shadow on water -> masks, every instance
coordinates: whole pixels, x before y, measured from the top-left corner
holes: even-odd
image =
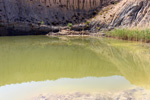
[[[85,37],[81,38],[75,37],[77,38],[67,37],[56,37],[36,36],[32,36],[28,37],[1,37],[0,40],[0,86],[11,84],[27,82],[36,81],[52,80],[56,80],[62,78],[73,78],[96,77],[104,77],[117,75],[125,77],[129,81],[133,84],[139,86],[149,89],[150,87],[150,64],[149,59],[150,61],[150,56],[149,47],[142,47],[142,44],[133,42],[126,42],[118,40],[110,40],[103,38],[97,38]]]

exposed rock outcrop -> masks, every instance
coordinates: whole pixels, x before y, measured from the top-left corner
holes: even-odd
[[[35,33],[40,34],[44,34],[49,30],[51,30],[51,28],[47,27],[43,27],[47,29],[44,31],[42,26],[36,26],[42,23],[42,24],[50,26],[55,25],[53,26],[60,25],[67,25],[67,23],[79,23],[83,21],[85,21],[86,18],[90,18],[93,17],[102,6],[107,5],[113,1],[115,0],[0,0],[0,31],[1,29],[0,35],[15,35],[21,34],[19,35],[26,34],[31,34]]]
[[[147,27],[149,26],[150,18],[150,1],[148,0],[0,0],[0,35],[18,35],[39,34],[45,34],[52,31],[57,32],[61,29],[64,29],[64,27],[59,27],[62,26],[67,25],[67,23],[74,23],[72,24],[79,23],[77,24],[84,22],[88,19],[90,19],[88,25],[86,23],[81,25],[74,25],[71,29],[77,31],[86,30],[90,30],[90,32],[96,32],[100,30],[110,30],[116,27],[136,27],[134,26],[143,27]],[[53,26],[58,26],[56,27],[51,27]],[[40,25],[43,24],[45,25]]]
[[[142,28],[143,27],[147,27],[149,26],[150,18],[150,0],[122,0],[122,1],[116,4],[109,6],[106,7],[101,10],[99,14],[92,20],[91,27],[91,31],[97,31],[97,27],[99,27],[99,29],[112,29],[116,27],[138,27]]]
[[[92,10],[94,10],[102,5],[104,0],[1,0],[1,9],[1,19],[2,21],[11,22],[26,22],[30,23],[31,22],[37,24],[41,22],[42,21],[46,24],[50,25],[53,24],[55,25],[62,24],[69,22],[76,23],[74,22],[78,22],[82,19],[87,15],[87,17],[91,15],[93,13]],[[107,0],[104,2],[109,1]]]

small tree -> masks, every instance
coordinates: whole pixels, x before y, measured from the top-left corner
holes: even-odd
[[[68,25],[67,25],[69,29],[71,29],[73,25],[71,24],[73,23],[68,23]]]
[[[88,28],[90,23],[90,21],[86,21],[85,25],[86,23],[86,28]]]
[[[41,25],[44,25],[44,21],[41,21]]]
[[[96,27],[97,31],[98,30],[102,29],[100,27]]]
[[[89,25],[90,23],[90,21],[86,21],[86,24]]]

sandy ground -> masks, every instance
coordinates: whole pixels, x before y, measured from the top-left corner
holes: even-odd
[[[113,92],[97,93],[83,93],[77,92],[73,93],[59,94],[41,94],[38,96],[33,98],[32,100],[150,100],[150,91],[146,90],[142,88],[133,88],[135,89],[126,90],[117,92]]]

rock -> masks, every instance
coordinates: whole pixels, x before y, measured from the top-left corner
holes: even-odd
[[[0,35],[29,35],[46,34],[50,32],[59,32],[60,30],[67,29],[67,27],[60,27],[60,25],[63,26],[67,25],[67,23],[72,23],[76,25],[73,25],[72,30],[75,31],[89,30],[89,32],[95,33],[102,30],[111,30],[118,27],[149,27],[150,17],[150,1],[148,0],[79,0],[68,0],[70,1],[64,0],[40,0],[42,1],[36,0],[32,0],[28,1],[24,0],[1,0],[0,3],[0,31],[1,29]],[[89,19],[90,22],[87,26],[87,23],[81,23],[86,21],[86,19],[90,18],[93,17],[95,18]],[[99,14],[95,16],[98,12]]]
[[[87,28],[85,24],[78,24],[80,25],[75,25],[70,29],[76,31],[80,31],[87,30]]]
[[[1,35],[0,36],[4,36],[8,35],[8,32],[6,28],[4,27],[0,27],[0,31]]]
[[[1,35],[26,35],[33,34],[31,35],[38,34],[47,34],[48,31],[52,31],[50,26],[55,26],[66,25],[69,23],[73,23],[73,24],[82,22],[89,18],[93,17],[102,7],[107,5],[111,2],[116,0],[0,0],[0,24],[5,24],[3,28],[0,25],[1,30],[3,30],[3,34],[1,31],[0,34]],[[78,27],[73,27],[73,30],[79,31],[83,29]],[[58,32],[58,29],[57,29],[51,28],[55,31]],[[45,26],[38,26],[40,25],[47,25]]]
[[[150,17],[150,1],[148,0],[121,0],[119,3],[110,5],[106,7],[105,7],[101,10],[100,14],[95,17],[96,18],[91,21],[96,22],[93,24],[95,24],[91,29],[92,32],[94,27],[95,30],[97,26],[102,26],[108,30],[111,30],[117,27],[134,27],[138,27],[142,28],[149,27]]]
[[[72,36],[85,35],[90,35],[88,31],[80,31],[66,30],[62,30],[56,33],[52,32],[51,32],[46,35],[49,36],[62,36],[63,35]]]
[[[1,26],[0,27],[1,32],[0,30],[0,36],[7,36],[5,35],[9,36],[24,35],[32,35],[30,34],[35,35],[42,35],[42,34],[44,35],[49,33],[50,32],[59,32],[59,30],[63,27],[57,26],[58,27],[54,26],[40,25],[33,24],[23,23],[11,23]]]

